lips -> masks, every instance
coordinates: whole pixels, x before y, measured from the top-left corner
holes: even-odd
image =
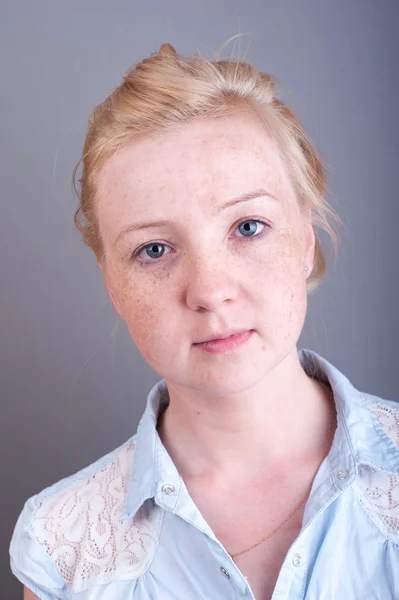
[[[238,333],[229,334],[225,333],[216,335],[228,335],[225,337],[216,339],[214,338],[210,340],[197,343],[192,346],[197,349],[211,355],[223,355],[234,351],[238,351],[239,348],[244,347],[254,334],[254,329],[249,330],[242,330]]]
[[[207,337],[197,342],[195,342],[195,344],[199,344],[212,341],[224,339],[231,337],[231,336],[247,332],[249,330],[247,329],[235,329],[237,330],[232,330],[228,332],[215,333],[210,335]]]

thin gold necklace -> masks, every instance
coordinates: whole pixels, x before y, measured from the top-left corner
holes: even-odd
[[[252,545],[244,550],[234,554],[229,554],[233,561],[236,557],[241,555],[251,550],[270,538],[280,529],[285,525],[298,509],[306,500],[308,498],[313,482],[310,487],[300,501],[295,507],[289,515],[273,530],[266,536],[256,543]],[[335,417],[335,403],[332,398],[332,405],[334,409],[333,413],[332,413],[329,431],[329,435],[326,447],[327,455],[330,448],[332,442],[331,440],[331,436],[333,432]],[[324,456],[326,453],[324,451]],[[325,455],[323,459],[324,461]]]

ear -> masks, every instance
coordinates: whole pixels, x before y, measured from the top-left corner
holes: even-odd
[[[104,284],[109,297],[114,308],[120,318],[124,319],[124,314],[116,297],[112,289],[112,287],[108,279],[106,270],[102,262],[98,260],[97,263],[102,273]]]
[[[315,233],[312,224],[310,222],[305,225],[305,254],[304,256],[305,260],[304,267],[308,265],[308,269],[306,272],[308,277],[312,273],[314,265],[315,251],[315,246],[316,242]]]

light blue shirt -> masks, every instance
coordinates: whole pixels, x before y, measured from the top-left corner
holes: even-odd
[[[147,405],[136,434],[121,446],[85,469],[51,486],[27,501],[16,525],[10,547],[11,565],[14,574],[42,600],[248,600],[254,598],[247,581],[200,513],[156,431],[157,417],[169,401],[165,380],[160,380],[149,393]],[[279,573],[272,600],[399,600],[399,404],[360,392],[333,366],[314,352],[301,350],[299,356],[306,373],[324,381],[328,379],[333,389],[338,424],[331,450],[318,470],[305,508],[302,529],[288,551]]]

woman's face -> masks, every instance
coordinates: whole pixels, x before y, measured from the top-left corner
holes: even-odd
[[[117,311],[124,320],[139,350],[151,366],[172,385],[220,395],[248,389],[294,352],[304,321],[306,309],[306,279],[313,268],[314,238],[312,226],[300,211],[294,192],[274,144],[256,117],[251,115],[238,115],[212,120],[197,121],[186,125],[179,131],[143,140],[124,149],[108,161],[101,172],[98,185],[97,212],[105,253],[102,269],[106,286]],[[227,333],[237,329],[253,330],[250,340],[234,350],[213,354],[194,344],[219,333]]]

